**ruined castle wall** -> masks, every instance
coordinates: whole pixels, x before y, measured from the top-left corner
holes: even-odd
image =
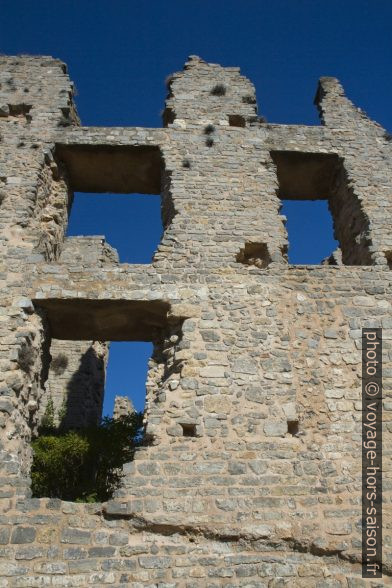
[[[72,237],[67,237],[62,244],[60,263],[69,264],[76,264],[100,267],[119,263],[118,253],[110,244],[106,242],[104,236],[74,236]]]
[[[42,419],[48,404],[48,400],[52,399],[55,415],[55,424],[60,425],[66,429],[98,424],[101,418],[104,397],[105,377],[109,348],[108,344],[95,341],[73,341],[52,339],[50,350],[52,360],[49,369],[48,378],[45,384],[45,394],[41,401],[38,419]]]
[[[383,327],[385,449],[384,454],[384,546],[390,546],[391,502],[389,480],[391,417],[391,281],[387,255],[391,247],[390,146],[381,128],[360,115],[333,82],[323,82],[319,96],[325,124],[321,127],[268,125],[256,118],[251,84],[234,68],[220,68],[193,57],[171,83],[165,129],[135,129],[59,127],[41,130],[53,148],[53,159],[40,160],[47,172],[48,199],[54,194],[62,215],[43,251],[33,252],[41,229],[31,209],[25,228],[16,224],[17,211],[8,200],[10,215],[2,226],[4,257],[1,361],[3,366],[2,495],[1,537],[4,544],[0,572],[4,586],[46,585],[225,586],[357,587],[378,585],[360,578],[361,462],[360,431],[361,327]],[[146,340],[155,343],[147,380],[146,445],[137,451],[134,462],[125,465],[123,484],[112,501],[102,505],[79,505],[53,500],[28,498],[29,438],[45,388],[45,368],[51,340],[72,341],[73,350],[79,341]],[[80,158],[85,151],[93,167],[95,152],[126,159],[127,186],[147,186],[157,164],[151,149],[159,149],[162,196],[166,229],[152,265],[98,264],[86,241],[86,256],[65,255],[66,194],[72,194],[75,172],[70,154],[76,148]],[[318,166],[323,154],[342,162],[344,174],[330,194],[336,232],[351,231],[342,244],[343,266],[291,266],[285,257],[287,237],[280,210],[280,163],[290,163],[294,151],[306,167],[309,153]],[[9,135],[9,175],[38,186],[39,172],[27,177],[19,168],[18,148]],[[16,354],[28,335],[33,361],[28,371],[21,371]],[[383,551],[386,583],[392,571],[388,547]],[[18,202],[24,202],[26,188],[11,182]],[[334,192],[344,204],[346,228]],[[216,85],[225,85],[226,92],[211,93]],[[101,157],[94,176],[98,179],[104,162]],[[55,89],[48,93],[59,111]],[[10,68],[16,67],[12,58],[2,60]],[[49,84],[52,73],[46,72],[44,87]],[[50,71],[62,70],[52,61]],[[25,417],[30,402],[31,419]],[[47,60],[36,59],[37,68]]]
[[[128,416],[134,413],[135,411],[134,407],[132,402],[128,396],[124,396],[116,395],[115,398],[114,403],[113,418],[116,419]]]
[[[44,385],[45,389],[40,403],[37,420],[41,422],[50,399],[53,403],[56,427],[60,425],[66,429],[98,424],[101,420],[105,386],[105,377],[109,351],[109,344],[97,341],[76,341],[52,339],[50,346],[51,361],[49,367],[48,378]],[[118,252],[108,244],[103,236],[89,237],[67,237],[62,245],[60,259],[61,263],[75,263],[86,264],[97,267],[118,263]]]
[[[0,300],[2,321],[1,326],[0,384],[2,392],[2,495],[6,496],[25,489],[31,461],[30,438],[38,423],[37,416],[48,368],[50,331],[43,315],[35,312],[26,288],[30,276],[39,261],[57,259],[67,220],[68,208],[68,189],[63,179],[59,177],[58,169],[51,154],[53,136],[60,128],[77,122],[72,101],[73,87],[67,76],[65,64],[51,58],[36,58],[26,57],[10,58],[1,56],[0,60],[1,78],[0,101],[2,105],[0,121],[1,147],[0,163],[1,169],[0,239],[1,259]]]

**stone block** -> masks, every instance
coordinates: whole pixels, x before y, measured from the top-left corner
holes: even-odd
[[[267,421],[264,425],[264,432],[266,436],[277,437],[281,437],[285,435],[288,431],[288,426],[286,421]]]
[[[33,543],[36,537],[36,529],[32,527],[16,527],[12,532],[11,539],[11,543],[16,544]]]
[[[90,543],[91,539],[91,532],[83,529],[71,528],[65,528],[61,533],[61,537],[60,539],[61,543],[76,544],[86,544]]]

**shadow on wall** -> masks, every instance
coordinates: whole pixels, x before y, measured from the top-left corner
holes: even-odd
[[[93,346],[90,346],[85,353],[82,354],[78,368],[72,375],[67,385],[66,393],[63,404],[60,410],[60,428],[66,430],[73,429],[77,429],[91,425],[98,425],[101,419],[104,393],[105,383],[105,374],[106,354],[99,355]]]

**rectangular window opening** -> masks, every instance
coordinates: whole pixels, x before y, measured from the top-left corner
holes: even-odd
[[[113,342],[64,340],[52,339],[50,350],[50,361],[47,380],[45,384],[46,402],[42,403],[38,420],[42,420],[50,398],[53,405],[55,426],[66,430],[98,425],[103,417],[119,417],[136,411],[143,412],[145,407],[146,386],[148,362],[153,352],[153,345],[149,342],[137,342],[117,341]]]
[[[331,214],[328,208],[328,202],[325,200],[283,200],[282,203],[281,213],[287,218],[286,229],[288,233],[289,248],[288,249],[288,261],[292,264],[315,264],[326,263],[331,264],[333,257],[338,257],[339,242],[333,238],[333,223]]]
[[[37,304],[44,319],[46,336],[42,344],[41,363],[40,398],[32,419],[34,459],[31,472],[33,496],[83,502],[102,502],[110,499],[122,485],[123,465],[131,461],[138,446],[150,443],[155,434],[148,427],[165,396],[162,392],[165,380],[171,373],[168,367],[173,354],[173,348],[181,341],[182,319],[168,321],[169,305],[166,301],[88,300],[41,299]],[[143,436],[144,424],[148,428]]]
[[[95,236],[97,240],[91,239],[84,241],[80,238],[65,241],[61,257],[72,255],[74,260],[79,256],[87,262],[98,263],[118,261],[122,263],[145,264],[150,263],[161,240],[163,230],[161,216],[161,201],[159,195],[131,194],[108,194],[75,192],[70,215],[67,233],[67,237],[82,237]]]
[[[132,460],[135,448],[143,442],[142,423],[146,397],[146,387],[148,366],[153,353],[153,344],[149,342],[116,342],[86,341],[52,339],[49,352],[49,362],[43,396],[38,415],[38,434],[32,442],[34,455],[31,475],[33,497],[49,497],[78,502],[100,502],[108,500],[121,485],[121,466]]]
[[[73,260],[100,265],[116,262],[145,264],[151,262],[161,240],[163,232],[171,222],[172,210],[170,191],[170,183],[164,169],[163,157],[158,146],[57,145],[55,155],[59,168],[63,170],[72,198],[66,238],[61,251],[60,262]]]
[[[289,262],[295,264],[356,265],[372,265],[372,259],[370,251],[369,222],[362,209],[362,205],[349,182],[342,158],[332,153],[314,153],[294,151],[272,151],[271,156],[276,168],[277,178],[279,187],[277,193],[282,202],[282,213],[287,219],[287,226],[289,241]]]

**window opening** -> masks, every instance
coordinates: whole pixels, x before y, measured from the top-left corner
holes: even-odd
[[[67,236],[95,236],[102,235],[110,246],[117,250],[120,263],[150,263],[161,239],[163,231],[161,216],[160,195],[130,194],[114,194],[84,193],[76,192],[71,210],[67,233]]]
[[[288,218],[288,228],[290,240],[289,254],[291,263],[319,263],[351,265],[372,265],[369,221],[362,208],[361,202],[355,193],[346,173],[343,159],[334,153],[317,153],[293,151],[272,151],[271,156],[275,165],[279,187],[277,193],[284,204],[283,212]],[[333,228],[328,212],[328,208],[332,216]],[[313,236],[312,242],[306,241],[307,237]],[[305,204],[293,201],[306,201]]]
[[[286,228],[288,235],[289,246],[288,251],[288,259],[290,264],[319,264],[330,256],[335,250],[339,248],[339,243],[333,238],[333,224],[327,200],[283,200],[281,212],[287,219]]]

